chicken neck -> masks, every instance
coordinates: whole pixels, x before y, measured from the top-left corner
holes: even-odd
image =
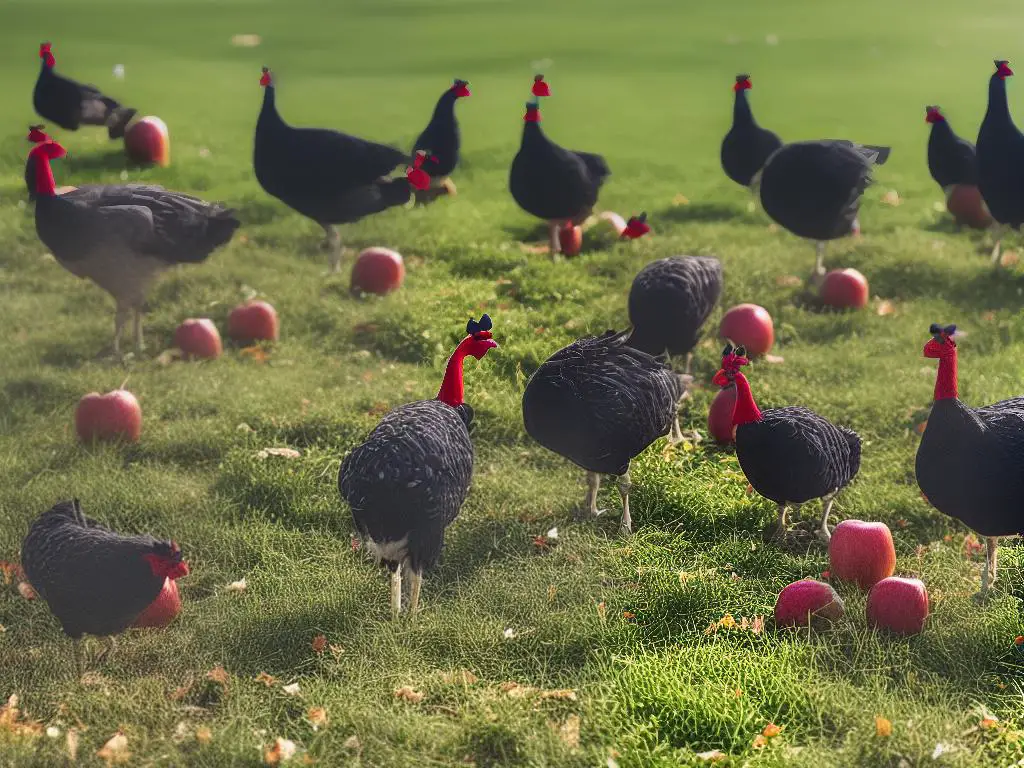
[[[938,370],[934,392],[934,400],[954,399],[958,398],[957,352],[955,346],[950,352],[939,358]]]
[[[457,407],[463,404],[464,398],[463,364],[467,353],[461,343],[453,353],[448,361],[443,381],[436,399],[452,407]]]
[[[735,407],[733,417],[733,424],[738,425],[756,422],[762,420],[762,415],[752,395],[748,380],[741,372],[737,372],[734,379],[737,391]]]

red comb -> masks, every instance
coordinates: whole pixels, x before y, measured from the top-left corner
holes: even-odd
[[[429,174],[421,168],[428,155],[421,150],[417,152],[413,162],[413,166],[407,170],[407,177],[408,181],[413,188],[417,190],[425,190],[429,188],[431,182]]]
[[[741,80],[737,80],[733,87],[734,91],[738,92],[742,90],[751,89],[752,87],[751,81],[747,77]]]
[[[49,141],[50,137],[42,130],[45,127],[42,125],[31,125],[27,138],[29,141],[36,144]]]
[[[265,67],[262,70],[262,75],[260,81],[260,85],[264,87],[269,87],[272,83],[272,77],[269,69]]]
[[[550,97],[550,92],[549,85],[544,80],[544,75],[539,74],[534,77],[534,83],[532,87],[532,95],[539,97]]]
[[[44,58],[44,55],[51,52],[52,45],[48,42],[43,42],[45,43],[41,43],[39,53],[40,58]]]

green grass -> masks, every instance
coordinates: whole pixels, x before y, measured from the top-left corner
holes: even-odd
[[[76,680],[66,639],[42,605],[0,585],[0,697],[16,692],[30,717],[80,734],[79,762],[97,765],[96,749],[122,728],[136,765],[254,765],[277,735],[326,766],[606,766],[698,766],[697,752],[719,749],[737,766],[1009,766],[1024,757],[1021,664],[1012,639],[1021,632],[1021,556],[1012,541],[1003,544],[1001,582],[988,606],[973,604],[979,561],[964,556],[962,531],[923,503],[914,481],[915,421],[931,399],[935,364],[920,357],[930,322],[956,322],[971,334],[961,343],[961,396],[977,405],[1020,393],[1024,344],[1021,271],[991,272],[978,235],[956,234],[932,205],[942,198],[925,171],[923,105],[939,102],[962,135],[975,135],[993,57],[1017,56],[1024,9],[1009,0],[928,4],[765,2],[382,0],[354,2],[5,2],[0,33],[0,329],[0,559],[15,559],[29,520],[59,499],[77,495],[91,514],[115,526],[178,538],[194,570],[181,584],[186,609],[168,631],[128,634],[114,657]],[[837,517],[878,518],[894,529],[901,573],[920,575],[930,586],[933,615],[920,638],[895,640],[866,629],[863,597],[843,587],[849,613],[830,632],[704,631],[724,615],[767,615],[781,586],[827,568],[827,552],[817,542],[781,549],[761,543],[772,505],[750,495],[732,453],[711,447],[663,454],[660,442],[634,464],[635,537],[618,538],[614,487],[601,492],[612,513],[595,525],[571,522],[584,491],[577,469],[535,446],[523,433],[518,402],[526,377],[546,356],[579,335],[625,325],[629,280],[650,259],[678,253],[715,254],[726,266],[725,306],[753,299],[774,314],[782,365],[755,364],[749,376],[761,405],[803,404],[859,431],[865,442],[862,474],[836,505]],[[201,266],[169,274],[152,295],[147,352],[123,368],[95,358],[109,342],[113,304],[99,290],[58,268],[37,239],[21,183],[39,40],[52,39],[59,69],[107,88],[170,126],[173,166],[127,174],[236,205],[244,234]],[[405,253],[408,275],[402,293],[380,300],[351,298],[345,278],[325,278],[319,229],[263,194],[252,176],[250,156],[262,64],[275,67],[284,117],[408,145],[423,126],[438,94],[453,77],[469,78],[474,96],[459,105],[465,152],[456,197],[423,210],[388,212],[342,231],[350,251],[381,242]],[[467,316],[490,311],[501,350],[467,366],[467,397],[477,410],[475,482],[415,623],[388,621],[386,578],[350,547],[351,521],[335,490],[338,464],[387,407],[433,394]],[[751,70],[756,115],[786,138],[847,137],[895,149],[863,203],[864,238],[831,247],[828,264],[857,267],[871,280],[873,305],[856,314],[823,313],[803,304],[783,275],[806,275],[814,258],[809,246],[770,226],[718,167],[718,144],[729,122],[732,76]],[[631,244],[605,245],[557,265],[515,244],[540,235],[506,193],[506,172],[517,143],[533,60],[547,58],[554,97],[544,103],[545,129],[565,145],[603,151],[614,171],[601,205],[624,214],[648,210],[656,235]],[[158,364],[180,318],[207,315],[222,323],[230,307],[253,291],[275,303],[283,319],[282,339],[264,365],[231,350],[215,364]],[[80,394],[117,387],[126,377],[145,408],[144,439],[134,447],[77,446],[69,425]],[[70,154],[55,167],[59,183],[116,182],[124,166],[119,147],[92,130],[56,134]],[[16,738],[0,726],[0,765],[63,765],[64,738]],[[696,354],[697,389],[683,426],[703,429],[719,343],[709,339]],[[295,460],[256,457],[267,446],[292,446],[303,453]],[[752,744],[769,721],[785,727],[764,749]],[[541,551],[532,540],[556,525],[558,545]],[[256,49],[229,44],[240,32],[263,35]],[[314,731],[305,714],[324,706],[330,723]],[[218,664],[230,675],[226,688],[203,678]],[[394,698],[403,685],[425,694],[419,703]],[[875,715],[892,720],[892,736],[876,736]],[[531,690],[573,689],[576,698],[545,697]],[[316,654],[310,641],[322,633],[335,648]],[[879,202],[888,189],[899,190],[900,207]],[[247,591],[228,594],[223,585],[244,577]],[[281,680],[272,689],[253,679],[262,671]],[[878,297],[893,302],[893,314],[876,313]],[[984,715],[999,717],[999,728],[978,729]]]

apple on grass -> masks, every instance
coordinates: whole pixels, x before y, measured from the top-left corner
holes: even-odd
[[[896,557],[891,531],[884,523],[852,519],[843,521],[834,528],[829,543],[830,568],[832,575],[841,580],[855,582],[863,589],[868,589],[878,582],[892,575],[895,569]]]
[[[720,444],[734,443],[736,428],[733,422],[736,400],[736,388],[734,384],[729,384],[717,393],[711,405],[708,415],[708,430],[712,437]]]
[[[222,344],[220,335],[215,324],[208,318],[195,319],[191,318],[182,322],[175,331],[174,338],[174,344],[183,354],[186,359],[214,359],[220,356],[222,352]]]
[[[763,307],[748,302],[733,307],[726,312],[722,319],[719,330],[719,336],[730,341],[737,346],[744,346],[748,354],[752,356],[764,355],[772,348],[774,341],[774,328],[771,316]]]
[[[137,617],[131,626],[138,628],[164,628],[174,621],[181,609],[181,601],[176,581],[168,578],[165,581],[161,591],[151,604]]]
[[[957,184],[948,189],[946,203],[947,209],[954,217],[957,223],[977,229],[986,229],[992,225],[992,218],[977,185]]]
[[[167,127],[163,120],[154,116],[146,116],[129,126],[124,136],[125,150],[130,159],[141,164],[155,164],[165,168],[170,163],[169,135]]]
[[[259,341],[277,341],[279,333],[279,323],[276,311],[269,303],[262,301],[250,301],[234,308],[229,315],[227,331],[229,337],[235,341],[243,343],[251,343]]]
[[[867,615],[870,626],[882,628],[901,635],[913,635],[922,632],[929,613],[929,597],[924,583],[918,579],[891,576],[880,581],[873,586],[868,596]]]
[[[139,402],[131,392],[122,388],[102,395],[97,392],[89,393],[81,398],[76,408],[74,418],[76,432],[81,442],[110,441],[138,442],[142,428],[142,411]]]
[[[780,593],[775,606],[774,613],[777,626],[784,627],[826,623],[841,618],[844,612],[844,603],[829,584],[812,579],[804,579],[787,585]]]
[[[405,274],[403,258],[397,251],[381,247],[364,249],[358,256],[353,266],[351,276],[351,291],[356,292],[384,295],[398,289],[402,284]]]
[[[824,304],[838,309],[861,309],[868,303],[869,291],[868,282],[862,273],[855,269],[847,268],[829,271],[825,276],[819,288],[819,297]]]

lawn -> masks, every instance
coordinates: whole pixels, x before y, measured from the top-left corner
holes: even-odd
[[[26,716],[59,730],[19,736],[0,719],[0,765],[63,766],[72,728],[81,765],[102,764],[95,752],[120,729],[133,765],[259,765],[278,736],[321,766],[701,766],[715,749],[734,766],[1009,766],[1024,758],[1021,662],[1022,555],[1013,541],[1003,542],[1000,582],[987,605],[974,603],[980,561],[966,532],[930,508],[918,494],[912,464],[936,369],[921,353],[930,322],[957,323],[970,334],[961,343],[961,397],[976,406],[1021,393],[1023,269],[991,270],[984,236],[953,232],[925,166],[924,104],[940,103],[961,135],[976,136],[993,58],[1018,56],[1024,7],[1009,0],[863,3],[477,0],[58,2],[6,1],[0,16],[0,364],[0,560],[15,560],[29,522],[59,499],[79,496],[87,512],[118,528],[177,538],[193,569],[181,583],[185,610],[168,631],[128,633],[113,656],[76,677],[67,640],[44,606],[0,582],[0,697],[17,694]],[[828,568],[826,547],[804,537],[783,548],[762,542],[774,505],[750,494],[733,453],[704,443],[690,451],[657,443],[633,465],[635,536],[617,536],[618,495],[608,483],[598,523],[572,522],[584,492],[581,471],[535,445],[523,432],[519,400],[527,377],[549,354],[581,335],[624,325],[630,279],[649,260],[678,253],[717,255],[727,272],[723,306],[755,300],[774,315],[780,364],[755,363],[748,374],[761,406],[804,404],[863,436],[863,471],[836,503],[835,517],[885,520],[897,538],[898,571],[927,581],[934,614],[920,637],[898,640],[867,629],[862,594],[840,585],[848,615],[821,633],[744,629],[740,617],[768,616],[783,585]],[[100,86],[170,125],[172,167],[126,174],[233,204],[244,222],[238,237],[203,265],[169,273],[152,294],[147,351],[121,366],[97,356],[108,345],[114,305],[100,290],[60,269],[38,241],[21,181],[39,41],[53,40],[58,70]],[[465,152],[456,197],[419,210],[394,210],[342,230],[347,266],[359,248],[383,243],[404,253],[408,272],[403,291],[385,299],[352,298],[346,275],[328,277],[319,228],[265,195],[252,176],[251,152],[262,64],[274,67],[284,118],[409,146],[452,77],[470,79],[473,97],[458,104]],[[501,349],[466,366],[467,399],[476,410],[474,483],[415,621],[389,621],[387,577],[351,546],[352,523],[335,487],[339,462],[390,406],[433,395],[468,317],[490,312]],[[814,251],[770,223],[720,171],[717,147],[730,121],[733,75],[751,71],[756,116],[787,139],[841,137],[894,147],[862,205],[863,238],[830,247],[827,265],[856,267],[870,278],[872,303],[860,313],[823,313],[799,299]],[[556,263],[518,245],[544,237],[505,190],[535,60],[545,59],[553,96],[544,103],[545,130],[560,143],[604,153],[613,171],[600,204],[625,215],[647,210],[655,234],[630,244],[595,243],[581,258]],[[264,361],[233,349],[213,364],[160,363],[181,318],[207,315],[222,325],[231,307],[254,293],[274,303],[282,318],[282,338]],[[81,447],[70,426],[79,396],[127,381],[146,411],[143,439],[134,447]],[[125,167],[120,145],[91,129],[55,133],[70,155],[54,165],[58,184],[118,181]],[[720,342],[709,337],[695,353],[695,395],[682,413],[683,429],[704,429]],[[265,447],[294,447],[300,457],[259,457]],[[260,34],[259,47],[232,46],[235,34]],[[1020,82],[1009,81],[1012,104],[1024,115]],[[742,626],[711,628],[728,614]]]

